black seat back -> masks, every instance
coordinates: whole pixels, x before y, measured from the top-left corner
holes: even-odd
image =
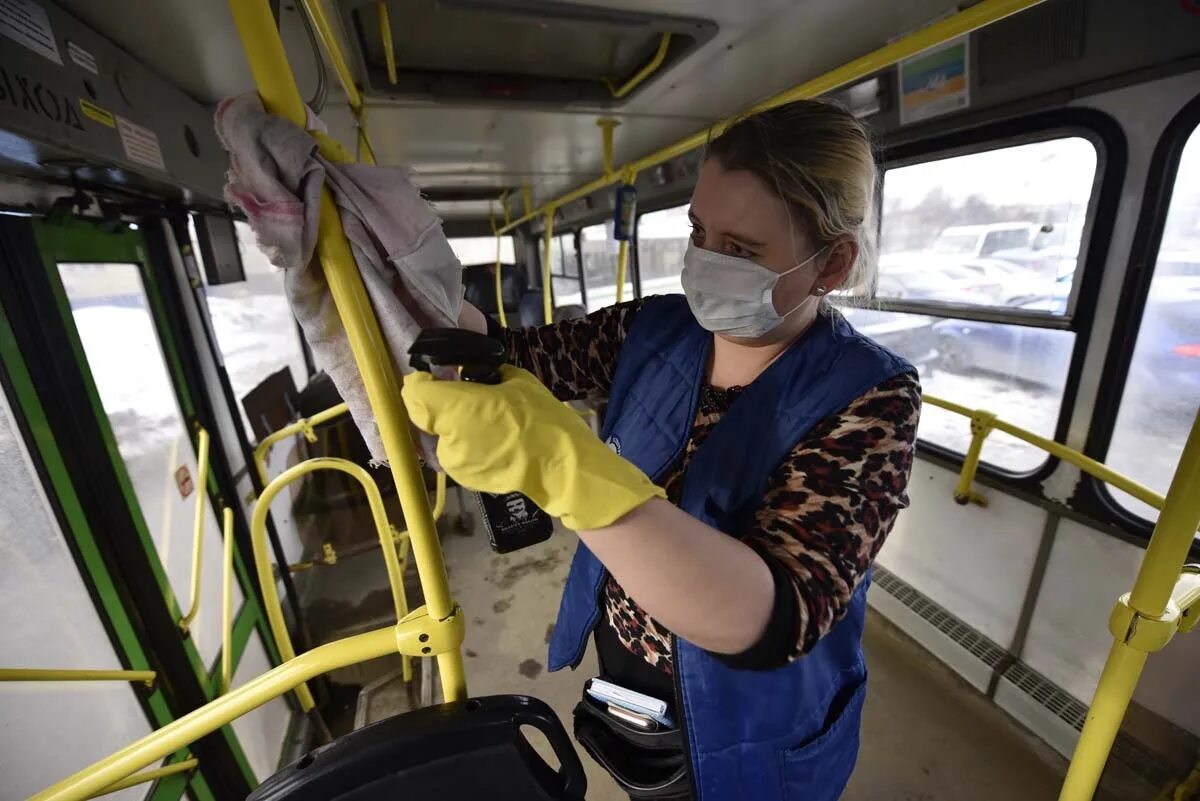
[[[351,733],[309,753],[262,783],[247,801],[371,801],[401,799],[405,801],[580,801],[586,793],[586,779],[577,755],[556,715],[545,703],[530,697],[512,695],[488,697],[430,707],[393,717]],[[562,766],[556,772],[539,756],[520,730],[526,724],[544,733]]]

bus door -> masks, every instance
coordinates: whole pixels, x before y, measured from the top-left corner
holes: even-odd
[[[7,227],[19,246],[29,244],[4,299],[6,318],[12,320],[24,364],[32,364],[31,379],[64,462],[63,488],[80,496],[84,520],[121,599],[124,613],[137,622],[139,646],[159,674],[155,686],[166,690],[165,705],[150,720],[155,728],[214,698],[222,691],[223,506],[243,512],[230,490],[223,493],[211,471],[204,481],[198,452],[207,421],[199,418],[195,402],[203,388],[189,385],[181,361],[181,344],[171,333],[181,329],[168,315],[162,281],[167,272],[150,263],[146,240],[136,226],[113,221],[29,219]],[[191,755],[199,760],[190,788],[195,797],[244,796],[257,780],[274,773],[292,715],[286,701],[280,699],[193,745]],[[278,659],[269,640],[261,637],[262,617],[248,567],[235,553],[236,574],[232,589],[232,687],[265,671]],[[203,502],[198,548],[195,539],[197,505]],[[212,434],[209,465],[221,447]],[[90,578],[96,589],[106,586],[95,575]],[[34,603],[56,603],[55,599],[30,599]]]

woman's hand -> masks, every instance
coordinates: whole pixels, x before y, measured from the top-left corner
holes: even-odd
[[[761,636],[771,612],[775,592],[771,572],[761,557],[745,544],[703,523],[665,501],[665,493],[632,464],[609,450],[574,411],[557,400],[531,373],[506,365],[499,385],[436,380],[422,372],[406,376],[402,394],[414,425],[438,437],[437,455],[445,472],[466,488],[493,493],[520,491],[576,532],[636,601],[651,615],[694,644],[715,652],[736,653],[750,647]]]
[[[606,527],[650,499],[666,497],[638,468],[607,448],[575,412],[554,398],[532,374],[518,368],[504,365],[500,385],[435,380],[423,372],[406,376],[402,396],[415,426],[438,437],[437,458],[445,472],[466,488],[492,493],[521,492],[554,517],[560,517],[565,525],[575,530]]]

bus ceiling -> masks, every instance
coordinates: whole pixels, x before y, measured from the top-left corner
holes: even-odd
[[[954,12],[962,3],[926,0],[881,6],[873,0],[771,0],[750,4],[707,0],[628,2],[537,0],[389,0],[385,29],[377,0],[279,0],[277,14],[283,41],[302,92],[338,139],[352,146],[355,126],[335,71],[305,15],[305,4],[322,4],[369,114],[369,127],[379,163],[411,165],[446,219],[485,220],[500,192],[530,187],[537,207],[597,178],[605,171],[598,118],[616,118],[613,160],[618,167],[698,132],[746,107],[748,99],[768,97],[872,52]],[[220,204],[225,162],[210,123],[214,103],[251,85],[249,71],[225,5],[169,0],[148,4],[130,0],[29,0],[43,10],[53,46],[4,46],[0,60],[8,82],[1,82],[0,170],[65,183],[109,185],[198,204]],[[900,124],[897,69],[888,65],[831,93],[870,121],[883,144],[941,131],[1018,99],[1060,105],[1082,86],[1105,86],[1148,67],[1186,70],[1198,54],[1200,19],[1171,3],[1129,4],[1106,0],[1048,0],[971,34],[969,107],[931,122]],[[639,177],[639,188],[679,191],[693,180],[694,154],[687,154]],[[578,217],[601,216],[612,203],[606,188],[573,210]],[[393,82],[383,35],[386,29],[395,66]],[[1011,11],[1031,4],[1012,0]]]

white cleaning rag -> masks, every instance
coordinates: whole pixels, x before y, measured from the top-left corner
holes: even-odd
[[[249,93],[224,100],[216,109],[216,130],[231,159],[225,198],[243,209],[270,263],[285,270],[286,294],[318,366],[329,374],[357,424],[375,461],[387,460],[376,422],[322,269],[315,258],[321,187],[328,182],[391,358],[400,374],[409,372],[407,349],[423,328],[456,326],[463,298],[461,266],[442,231],[441,222],[410,179],[406,168],[333,163],[321,157],[315,138],[288,120],[267,114],[257,94]]]

